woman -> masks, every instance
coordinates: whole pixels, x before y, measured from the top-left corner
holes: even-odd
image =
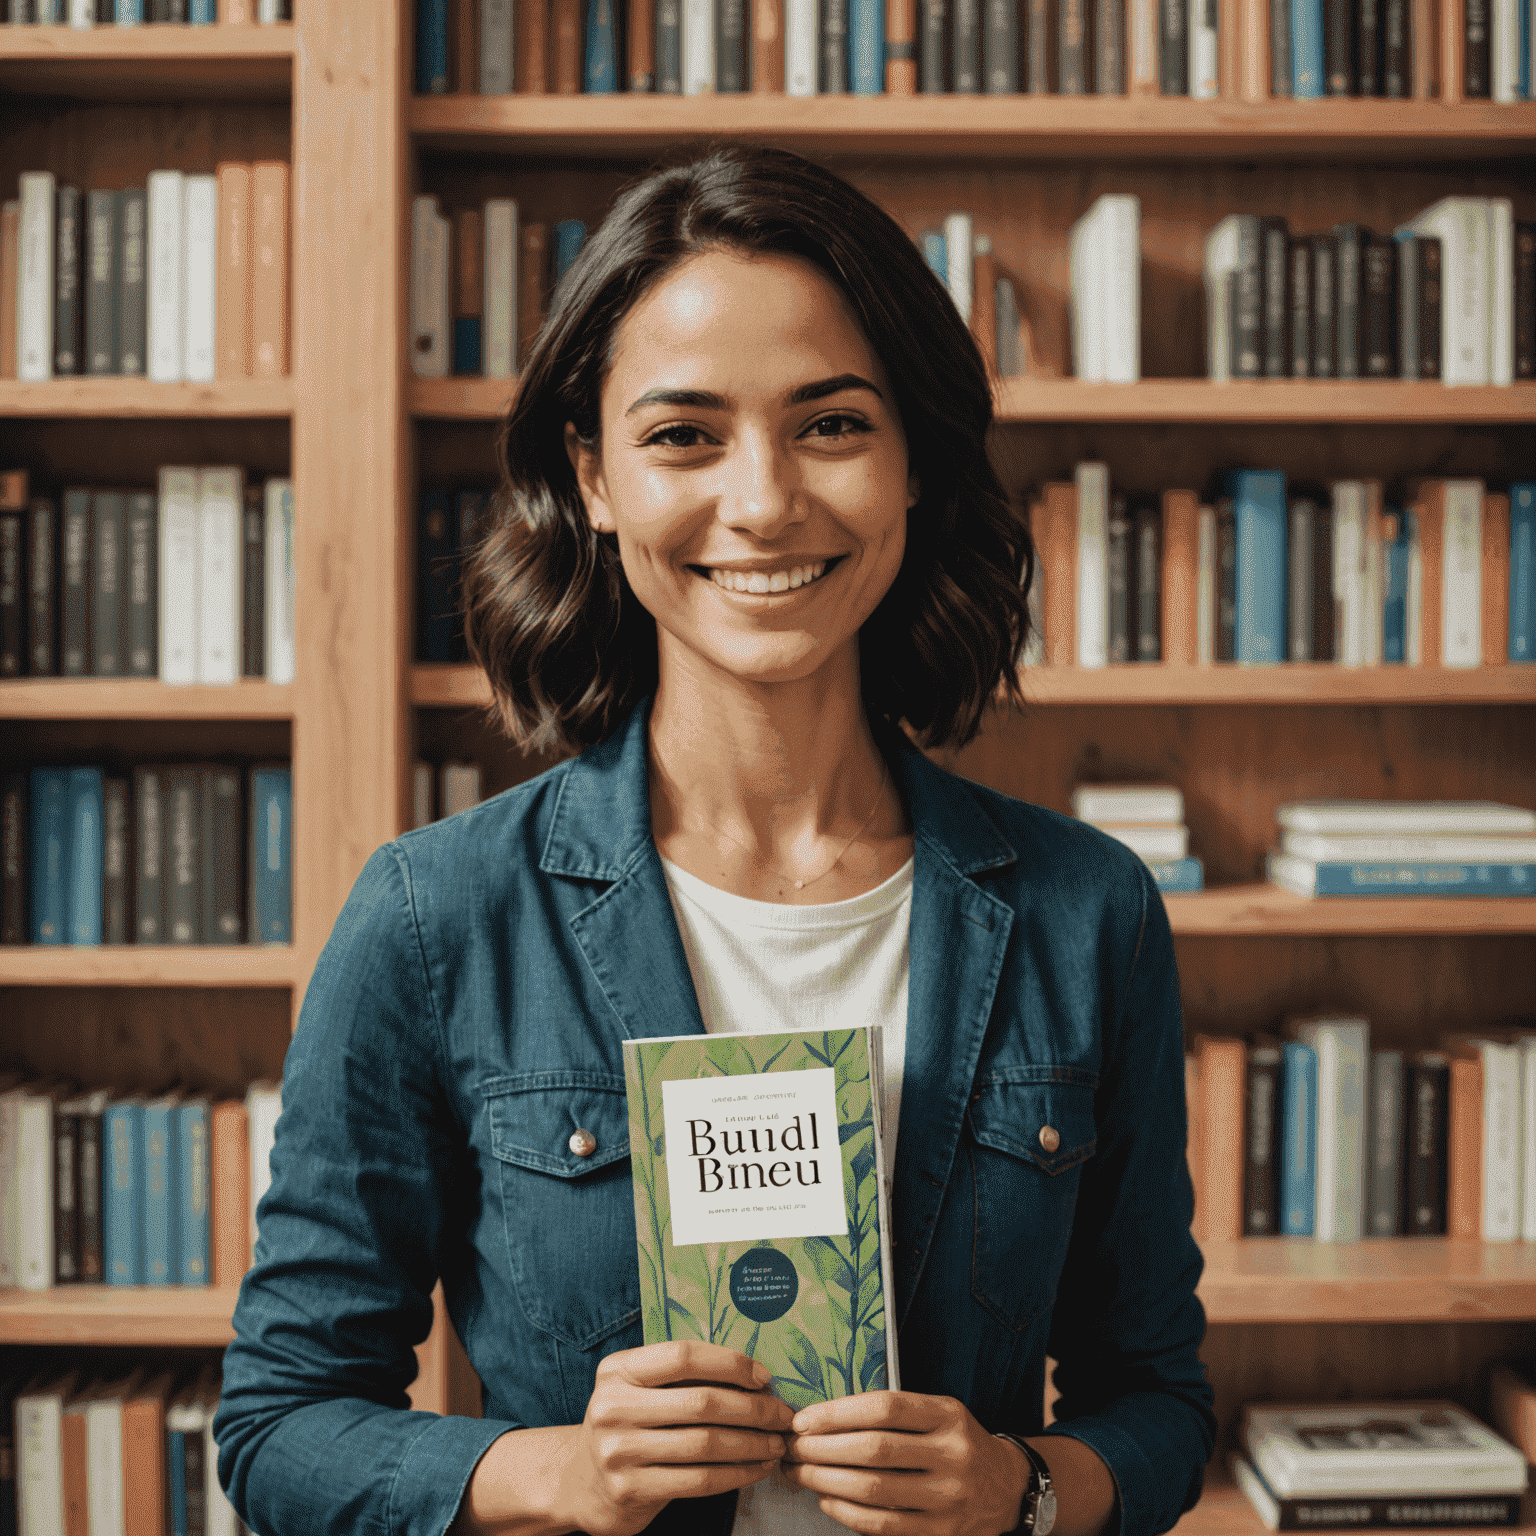
[[[1063,1536],[1164,1531],[1196,1500],[1213,1435],[1184,1148],[1181,1022],[1171,937],[1155,887],[1141,863],[1102,833],[942,774],[895,727],[942,745],[967,740],[999,685],[1013,690],[1033,551],[984,454],[991,409],[985,366],[951,303],[896,223],[835,176],[784,152],[729,150],[649,178],[624,194],[557,291],[505,431],[505,505],[468,578],[470,640],[513,732],[585,751],[539,779],[378,850],[362,874],[315,971],[291,1049],[256,1262],[242,1290],[217,1424],[221,1479],[257,1532],[735,1532],[993,1533],[1030,1528]],[[830,1019],[883,1026],[902,1389],[788,1410],[750,1359],[715,1345],[642,1345],[620,1042],[633,1036],[808,1026]],[[405,1396],[437,1279],[486,1391],[484,1420],[411,1414]],[[1041,1431],[1045,1352],[1058,1359],[1056,1423]]]

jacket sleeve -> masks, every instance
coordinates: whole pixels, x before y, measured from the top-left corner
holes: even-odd
[[[1108,1004],[1119,1016],[1106,1020],[1105,1053],[1098,1103],[1098,1152],[1086,1165],[1047,1348],[1056,1365],[1056,1422],[1044,1432],[1072,1436],[1090,1445],[1107,1462],[1118,1488],[1118,1518],[1110,1536],[1152,1536],[1170,1529],[1198,1499],[1215,1436],[1214,1397],[1197,1354],[1206,1328],[1204,1312],[1195,1290],[1204,1262],[1190,1231],[1194,1198],[1186,1162],[1186,1125],[1181,1003],[1171,932],[1160,894],[1149,872],[1138,862],[1143,913],[1125,986]]]
[[[417,1373],[413,1347],[429,1333],[445,1235],[462,1223],[450,1192],[465,1189],[463,1138],[446,1091],[444,1042],[419,942],[406,857],[389,844],[371,857],[344,907],[312,977],[285,1064],[270,1188],[260,1203],[255,1261],[241,1288],[214,1427],[219,1477],[236,1510],[254,1531],[329,1536],[441,1536],[453,1519],[471,1473],[485,1449],[512,1424],[410,1411],[406,1389]]]

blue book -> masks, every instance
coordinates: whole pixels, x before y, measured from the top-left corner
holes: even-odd
[[[450,493],[445,489],[430,486],[420,491],[417,552],[417,659],[424,662],[447,663],[454,661],[455,600],[455,556]]]
[[[287,768],[265,767],[252,769],[249,800],[251,822],[250,826],[248,914],[248,943],[292,943],[291,847],[292,843],[291,771]]]
[[[417,0],[416,73],[416,91],[420,94],[446,94],[449,88],[448,73],[448,0]]]
[[[102,941],[104,776],[101,768],[77,767],[69,770],[69,849],[67,871],[68,943],[79,945],[99,945]]]
[[[176,1231],[179,1201],[176,1191],[177,1151],[175,1145],[175,1096],[154,1099],[142,1106],[141,1133],[143,1152],[143,1283],[160,1286],[173,1284],[180,1247]]]
[[[879,95],[884,93],[885,58],[885,0],[848,0],[850,91],[856,95]]]
[[[452,321],[451,372],[457,376],[479,376],[482,372],[482,316],[455,316]]]
[[[1536,482],[1513,483],[1510,488],[1511,522],[1508,661],[1527,663],[1536,661]]]
[[[1286,478],[1283,472],[1238,470],[1227,475],[1226,493],[1233,498],[1236,541],[1234,659],[1241,665],[1271,665],[1284,661],[1286,640],[1287,538]]]
[[[34,768],[30,776],[31,911],[30,916],[31,940],[34,944],[62,945],[69,941],[69,770]]]
[[[922,234],[921,239],[923,256],[927,264],[948,291],[948,267],[946,238],[941,232],[929,231]]]
[[[573,218],[557,221],[554,232],[554,282],[558,284],[575,260],[585,242],[587,231],[582,221]]]
[[[609,94],[619,91],[619,69],[614,11],[614,0],[588,0],[586,19],[586,34],[584,72],[584,91],[590,94]]]
[[[179,1102],[175,1111],[176,1187],[178,1206],[176,1226],[179,1247],[172,1277],[176,1283],[191,1286],[209,1285],[210,1152],[209,1133],[209,1107],[207,1099],[195,1098]]]
[[[1198,892],[1203,890],[1203,864],[1199,858],[1190,856],[1182,859],[1149,863],[1149,867],[1160,891],[1174,893]]]
[[[1292,75],[1294,99],[1318,99],[1326,94],[1322,0],[1291,0]]]
[[[1385,664],[1403,664],[1406,660],[1406,628],[1410,533],[1408,518],[1403,512],[1388,511],[1388,524],[1394,531],[1392,537],[1384,542],[1385,584],[1383,607],[1382,659]]]
[[[167,1484],[169,1495],[169,1536],[188,1536],[185,1440],[187,1431],[168,1428],[166,1437],[167,1455]]]
[[[1519,61],[1516,91],[1519,99],[1530,100],[1532,95],[1531,56],[1532,0],[1519,0],[1518,11],[1518,55]]]
[[[143,1284],[143,1156],[142,1133],[143,1099],[129,1098],[108,1103],[103,1119],[103,1172],[102,1213],[104,1268],[107,1284]]]
[[[216,8],[216,0],[190,0],[189,15],[189,23],[195,25],[208,25],[213,24],[217,21]]]
[[[144,25],[144,0],[116,0],[114,16],[116,25],[120,27]]]
[[[1283,868],[1276,870],[1274,882],[1305,896],[1468,896],[1473,897],[1536,896],[1536,862],[1475,864],[1450,861],[1394,861],[1366,862],[1316,861],[1283,855]],[[1278,865],[1281,856],[1269,856]]]
[[[1317,1057],[1313,1047],[1297,1042],[1285,1042],[1282,1047],[1282,1143],[1280,1165],[1280,1234],[1311,1237],[1314,1233],[1316,1186]]]

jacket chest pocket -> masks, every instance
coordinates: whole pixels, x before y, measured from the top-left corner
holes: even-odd
[[[638,1320],[639,1293],[626,1101],[622,1076],[591,1072],[560,1071],[508,1076],[483,1084],[489,1124],[489,1146],[498,1171],[509,1266],[521,1305],[530,1323],[577,1349],[586,1349]]]
[[[972,1290],[974,1298],[1011,1332],[1028,1326],[1053,1304],[1072,1229],[1081,1166],[1095,1151],[1094,1087],[1088,1082],[982,1081],[973,1095],[967,1114],[967,1145],[974,1203]]]

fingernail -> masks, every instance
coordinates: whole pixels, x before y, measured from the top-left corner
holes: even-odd
[[[759,1362],[754,1362],[753,1373],[754,1380],[759,1387],[765,1387],[770,1384],[773,1379],[772,1373],[766,1366]]]

